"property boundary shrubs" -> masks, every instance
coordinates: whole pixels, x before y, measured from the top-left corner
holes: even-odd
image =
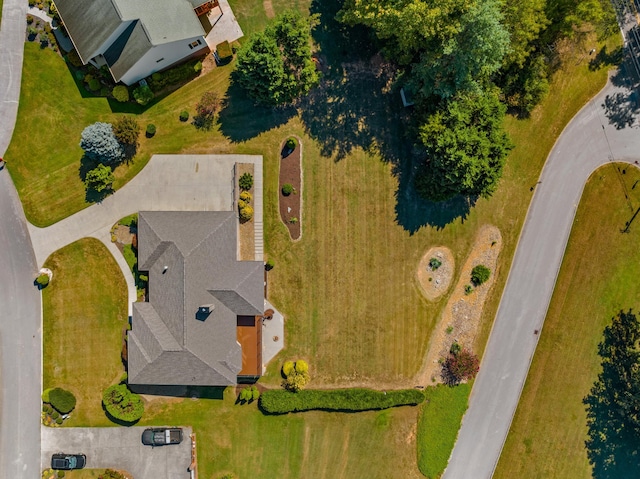
[[[103,405],[109,417],[116,422],[120,421],[127,424],[131,424],[137,422],[142,416],[144,412],[144,406],[140,396],[130,391],[125,384],[118,384],[108,387],[103,394]]]
[[[378,410],[407,405],[417,405],[424,401],[425,395],[421,390],[412,389],[385,391],[378,391],[362,388],[352,388],[350,389],[326,390],[301,390],[297,392],[292,392],[285,390],[271,390],[263,392],[260,397],[259,404],[262,411],[267,414],[285,414],[291,412],[298,412],[314,410],[345,412],[354,412],[372,410]]]
[[[72,411],[75,407],[76,403],[76,399],[74,395],[69,391],[65,390],[61,388],[54,388],[49,391],[49,402],[53,408],[57,411],[62,414],[67,414]]]

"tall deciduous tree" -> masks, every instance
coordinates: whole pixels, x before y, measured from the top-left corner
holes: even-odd
[[[441,201],[457,195],[488,197],[494,192],[501,176],[505,159],[512,145],[502,126],[506,107],[499,101],[497,91],[493,89],[481,94],[464,94],[446,101],[444,107],[430,116],[425,124],[420,127],[420,137],[426,149],[428,163],[416,179],[416,188],[421,195],[433,201]]]
[[[318,80],[318,75],[311,54],[310,42],[311,24],[309,20],[304,19],[296,12],[289,11],[281,15],[262,32],[254,34],[238,53],[236,76],[238,82],[258,102],[271,105],[291,103],[299,97],[308,93]]]
[[[589,460],[593,467],[594,477],[607,478],[635,477],[640,469],[640,323],[634,313],[630,310],[626,312],[621,311],[612,319],[612,323],[605,328],[603,339],[598,348],[598,353],[602,360],[602,370],[590,392],[584,399],[587,411],[588,438],[586,443]]]

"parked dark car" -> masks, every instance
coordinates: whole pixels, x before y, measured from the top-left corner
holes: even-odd
[[[142,442],[144,445],[157,446],[182,443],[183,435],[182,428],[147,428],[142,435]]]
[[[51,464],[51,468],[57,470],[64,470],[81,469],[85,467],[86,463],[86,456],[83,454],[71,454],[57,453],[52,455]]]

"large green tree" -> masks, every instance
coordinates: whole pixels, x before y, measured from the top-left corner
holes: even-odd
[[[497,89],[492,89],[480,94],[464,93],[444,102],[444,106],[431,115],[419,130],[420,138],[426,149],[426,164],[416,178],[416,187],[419,194],[428,199],[435,201],[445,200],[457,195],[488,197],[494,192],[501,177],[505,159],[512,145],[502,126],[506,108],[499,100]]]
[[[605,328],[602,342],[598,345],[598,353],[601,358],[602,370],[590,392],[584,399],[587,410],[588,439],[586,443],[589,460],[593,467],[593,476],[600,479],[611,478],[636,477],[640,468],[640,323],[632,310],[619,312],[612,320],[611,324]]]
[[[502,22],[503,17],[500,0],[382,0],[378,2],[369,2],[362,0],[348,0],[340,15],[340,19],[349,24],[361,23],[370,26],[381,39],[388,39],[387,53],[402,64],[410,66],[411,80],[416,91],[425,98],[435,94],[444,98],[451,97],[461,91],[479,91],[492,74],[498,70],[509,47],[509,35]]]
[[[310,42],[311,20],[305,19],[297,12],[289,11],[281,15],[262,32],[254,34],[238,53],[236,73],[237,82],[255,99],[262,104],[274,105],[290,103],[308,92],[318,81],[318,75],[311,54]]]

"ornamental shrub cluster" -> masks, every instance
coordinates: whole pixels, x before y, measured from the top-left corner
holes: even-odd
[[[286,389],[293,392],[298,392],[302,390],[310,380],[309,369],[307,362],[303,360],[299,360],[294,363],[293,361],[286,361],[283,365],[282,369],[283,381],[282,386]]]
[[[252,402],[259,399],[260,393],[256,386],[252,385],[253,386],[248,386],[242,389],[240,393],[239,398],[240,402],[244,404],[246,402]]]
[[[238,202],[239,217],[242,222],[246,222],[252,219],[254,214],[254,210],[250,203],[251,203],[252,199],[252,195],[247,191],[245,190],[241,192]],[[241,182],[244,175],[240,178]],[[251,182],[254,180],[251,176]]]
[[[117,420],[127,423],[135,423],[141,418],[144,412],[144,406],[142,400],[139,395],[131,392],[125,384],[117,384],[106,389],[103,394],[103,405],[108,415]]]
[[[54,388],[49,391],[49,402],[53,408],[55,408],[59,413],[63,414],[67,414],[72,411],[75,407],[76,403],[76,399],[74,395],[69,391],[65,390],[61,388]]]
[[[192,60],[165,71],[163,72],[157,72],[147,79],[149,85],[155,93],[164,87],[184,82],[198,75],[201,70],[201,62],[196,60]],[[198,68],[198,63],[200,63],[200,71]]]
[[[346,412],[353,412],[385,409],[400,406],[420,404],[424,399],[424,392],[415,389],[395,390],[382,392],[363,388],[352,388],[350,389],[326,390],[306,390],[295,393],[284,390],[270,390],[262,393],[259,404],[262,411],[269,414],[285,414],[291,412],[297,412],[315,410]]]

